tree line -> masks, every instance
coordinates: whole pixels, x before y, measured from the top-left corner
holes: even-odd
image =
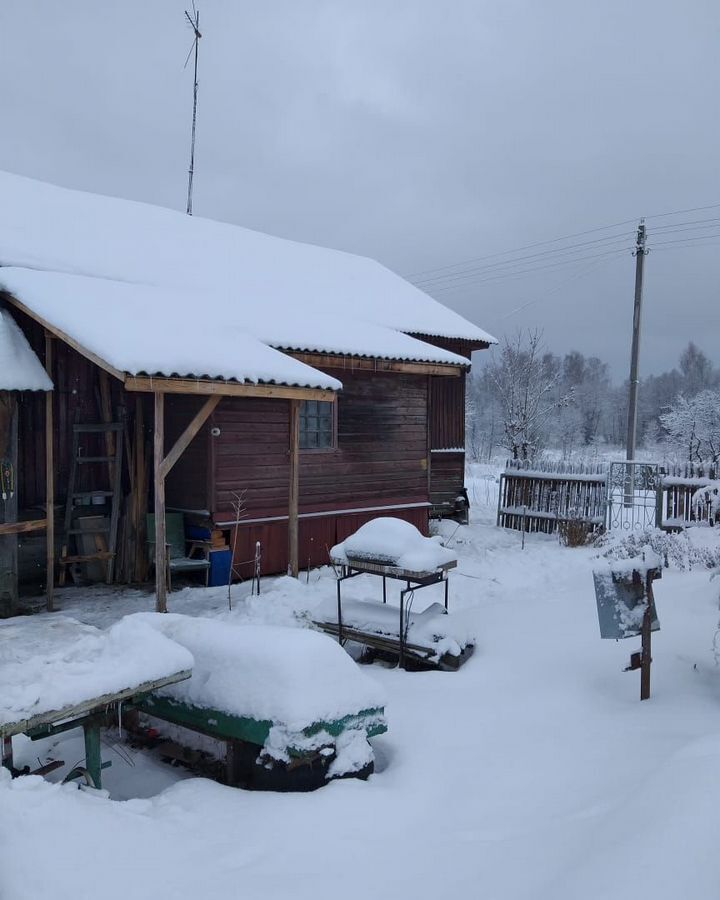
[[[563,456],[590,455],[601,446],[624,447],[627,428],[628,382],[613,384],[608,365],[599,358],[572,351],[562,356],[547,351],[540,331],[520,332],[503,340],[469,376],[467,392],[467,449],[470,460],[488,460],[500,452],[515,458],[532,460],[549,449]],[[637,433],[639,447],[672,459],[717,462],[720,457],[720,371],[694,342],[689,342],[674,368],[661,374],[648,376],[640,383]]]

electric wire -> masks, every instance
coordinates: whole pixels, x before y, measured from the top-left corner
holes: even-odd
[[[609,262],[609,257],[601,260],[597,260],[584,267],[578,272],[574,273],[570,278],[565,279],[540,295],[516,307],[499,318],[499,321],[503,321],[515,314],[522,311],[535,304],[544,301],[570,284],[590,274],[598,268]]]
[[[418,286],[430,284],[432,282],[458,279],[497,268],[512,266],[517,263],[528,260],[545,258],[553,254],[561,254],[571,252],[576,249],[583,248],[593,244],[602,243],[606,244],[621,242],[634,239],[634,234],[625,233],[620,235],[596,239],[552,250],[541,251],[536,253],[514,258],[510,260],[498,262],[460,272],[415,282]]]
[[[512,255],[526,250],[558,243],[598,232],[612,230],[634,223],[639,220],[635,218],[625,220],[608,225],[600,226],[550,239],[535,242],[508,250],[477,257],[469,258],[459,262],[409,273],[404,277],[414,282],[430,280],[422,276],[431,276],[436,273],[449,272],[467,266],[471,266],[484,261]],[[715,209],[720,209],[720,202],[706,205],[643,216],[645,220],[664,218]],[[699,223],[703,220],[690,223],[671,223],[667,226],[660,225],[654,226],[655,230],[673,227],[678,225]],[[619,235],[610,235],[608,239]]]
[[[501,273],[489,273],[487,277],[477,276],[461,284],[437,285],[430,289],[433,295],[439,293],[443,295],[456,291],[495,282],[518,278],[522,278],[540,271],[546,271],[591,260],[612,256],[617,256],[633,251],[634,246],[625,246],[600,253],[577,257],[553,262],[542,265]]]

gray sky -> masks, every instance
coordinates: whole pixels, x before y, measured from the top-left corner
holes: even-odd
[[[624,378],[629,354],[634,262],[629,252],[606,254],[632,244],[637,217],[720,203],[720,4],[715,0],[491,0],[200,0],[202,38],[194,213],[376,257],[403,275],[488,256],[472,266],[435,273],[446,277],[472,268],[472,277],[435,280],[432,294],[498,336],[522,326],[542,327],[550,349],[600,355]],[[180,0],[2,0],[0,7],[0,168],[70,186],[185,209],[193,73],[182,68],[192,38]],[[674,365],[683,346],[692,338],[716,361],[720,337],[720,212],[717,208],[648,221],[650,245],[659,244],[647,259],[642,372],[649,373]],[[624,226],[515,253],[525,261],[494,253],[626,220]],[[562,254],[543,251],[586,241],[595,242]],[[664,226],[715,218],[683,232]]]

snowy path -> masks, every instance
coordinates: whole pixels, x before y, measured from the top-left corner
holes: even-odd
[[[716,835],[720,820],[720,793],[716,786],[720,749],[720,677],[712,652],[719,588],[706,571],[668,572],[655,589],[662,630],[654,639],[653,699],[639,703],[639,674],[620,672],[636,643],[599,640],[588,550],[567,550],[548,539],[531,537],[523,553],[517,536],[482,525],[459,530],[460,574],[453,578],[452,607],[476,622],[480,641],[475,655],[459,673],[405,673],[373,666],[365,670],[386,688],[390,731],[375,741],[379,769],[368,783],[339,781],[311,795],[253,794],[182,776],[146,758],[131,770],[116,759],[105,781],[115,797],[130,796],[180,780],[151,799],[111,802],[31,778],[0,785],[0,894],[3,900],[35,900],[54,879],[53,900],[91,896],[87,876],[100,878],[103,898],[327,898],[477,896],[487,900],[627,900],[641,892],[660,900],[686,896],[714,900],[720,891]],[[272,591],[233,614],[257,620],[270,615],[285,621],[308,594],[327,596],[334,584],[324,577],[307,588],[279,581]],[[223,608],[222,591],[199,601],[197,591],[174,595],[175,610]],[[117,597],[90,616],[83,601],[67,610],[76,617],[105,622],[120,610]],[[138,594],[125,611],[149,606],[148,595]]]

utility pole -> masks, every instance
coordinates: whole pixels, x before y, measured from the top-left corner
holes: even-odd
[[[639,377],[639,356],[644,259],[648,252],[646,248],[646,228],[644,219],[641,219],[638,227],[635,252],[636,264],[634,301],[633,332],[631,356],[630,379],[626,452],[626,459],[631,460],[635,459],[636,443],[637,415],[637,408]]]

